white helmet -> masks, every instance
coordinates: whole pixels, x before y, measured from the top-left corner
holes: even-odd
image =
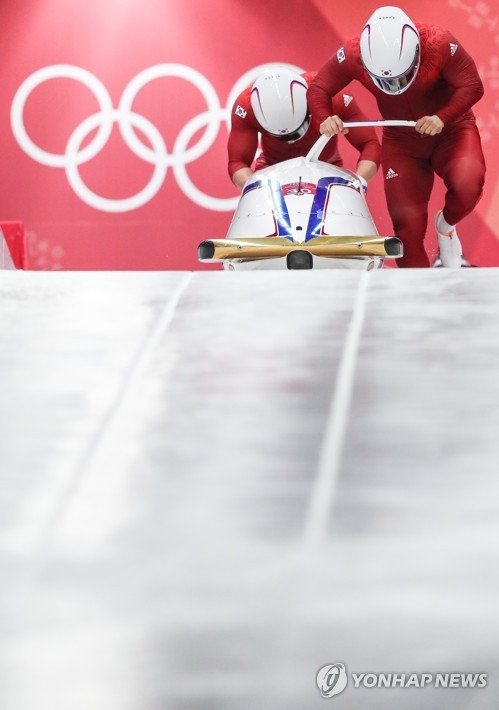
[[[263,72],[253,84],[251,92],[251,105],[257,120],[263,130],[285,141],[292,141],[296,140],[305,134],[308,128],[310,120],[306,96],[308,86],[303,77],[286,67],[274,67]]]
[[[391,6],[386,6],[377,9],[365,25],[360,38],[360,55],[365,68],[376,86],[386,94],[397,95],[406,91],[414,80],[418,71],[420,62],[420,48],[419,33],[415,25],[405,13],[399,8]]]

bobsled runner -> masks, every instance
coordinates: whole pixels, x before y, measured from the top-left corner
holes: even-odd
[[[329,138],[322,135],[306,156],[291,159],[255,172],[245,184],[227,234],[225,238],[204,240],[198,247],[198,260],[207,263],[222,263],[224,268],[229,270],[262,269],[360,268],[365,269],[381,268],[385,259],[396,259],[403,255],[402,242],[395,236],[380,236],[376,228],[366,201],[366,184],[355,173],[319,160],[319,156]],[[345,127],[397,125],[414,126],[414,121],[367,121],[366,122],[344,123]]]

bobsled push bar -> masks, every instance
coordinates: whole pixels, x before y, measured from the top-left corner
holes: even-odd
[[[375,120],[372,121],[346,122],[343,124],[344,128],[371,127],[416,127],[416,121],[400,120]],[[329,140],[331,136],[322,135],[312,147],[306,157],[306,161],[317,161],[322,151]]]
[[[198,246],[198,257],[201,262],[220,262],[227,259],[250,260],[285,257],[291,252],[304,251],[316,256],[323,257],[347,258],[365,256],[369,257],[376,256],[387,258],[396,258],[403,255],[402,244],[398,238],[374,235],[358,237],[352,236],[335,236],[315,237],[304,243],[295,242],[285,238],[273,237],[205,240]]]

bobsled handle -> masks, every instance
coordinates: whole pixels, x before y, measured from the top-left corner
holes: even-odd
[[[343,124],[345,128],[370,127],[415,127],[416,123],[415,121],[403,120],[374,120],[370,121],[346,122]],[[321,153],[331,136],[321,135],[320,137],[312,147],[306,156],[306,161],[317,161]]]

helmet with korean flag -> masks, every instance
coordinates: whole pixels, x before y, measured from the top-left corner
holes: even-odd
[[[418,30],[412,21],[402,9],[392,6],[385,6],[377,9],[368,20],[361,34],[360,41],[360,53],[363,64],[375,85],[383,92],[390,95],[397,95],[403,93],[410,87],[416,76],[420,65],[420,39]]]
[[[274,66],[262,72],[253,85],[251,91],[251,105],[256,118],[262,130],[276,137],[289,142],[297,140],[305,134],[308,128],[310,121],[309,111],[306,96],[308,87],[304,77],[284,66]]]

